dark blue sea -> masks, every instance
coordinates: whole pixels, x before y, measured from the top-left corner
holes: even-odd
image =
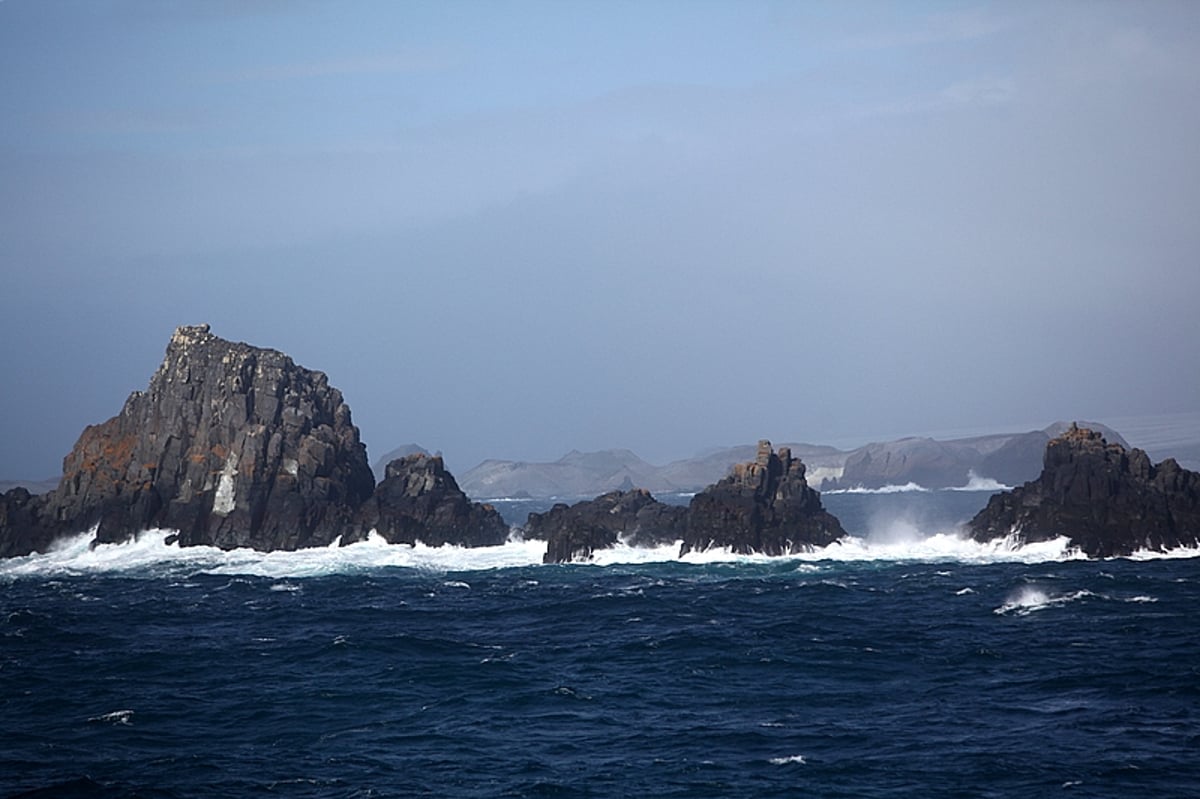
[[[166,547],[153,532],[132,543],[89,550],[83,537],[51,554],[0,562],[0,797],[854,797],[1195,797],[1200,788],[1200,552],[1155,559],[1078,560],[1057,543],[1023,550],[964,542],[951,529],[985,503],[987,493],[928,492],[909,496],[829,496],[825,502],[861,540],[800,557],[770,559],[713,553],[678,560],[672,550],[614,550],[592,564],[540,566],[544,545],[522,541],[487,550],[390,547],[376,540],[348,547],[272,554]]]

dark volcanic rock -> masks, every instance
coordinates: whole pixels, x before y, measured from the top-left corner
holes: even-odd
[[[409,443],[389,451],[373,463],[372,470],[377,482],[382,482],[386,477],[387,466],[394,461],[413,454],[421,454],[430,455],[434,454],[417,444]]]
[[[975,540],[986,541],[1012,536],[1016,543],[1043,541],[1064,536],[1089,557],[1124,556],[1141,549],[1162,550],[1183,546],[1195,546],[1200,540],[1200,474],[1183,469],[1171,458],[1153,466],[1144,451],[1108,443],[1100,433],[1074,426],[1046,445],[1041,476],[1019,487],[993,496],[986,507],[968,525]]]
[[[418,452],[393,461],[386,466],[385,477],[360,512],[358,528],[362,531],[375,530],[390,543],[414,543],[418,540],[433,547],[449,543],[466,546],[490,546],[505,543],[510,530],[493,506],[474,503],[461,491],[454,478],[445,468],[441,457]]]
[[[20,555],[35,551],[45,551],[54,537],[55,527],[45,516],[47,496],[34,496],[27,489],[19,487],[0,495],[0,558]]]
[[[686,523],[686,507],[659,502],[645,489],[611,491],[597,498],[570,506],[560,503],[544,513],[530,513],[525,528],[525,536],[548,541],[544,563],[562,563],[590,558],[596,550],[610,548],[622,541],[632,546],[653,546],[681,539]]]
[[[43,551],[57,537],[97,527],[95,543],[119,542],[150,528],[171,529],[180,545],[212,545],[223,548],[288,549],[359,540],[374,526],[390,541],[478,545],[504,542],[509,529],[492,508],[471,504],[438,459],[421,455],[391,463],[378,492],[348,406],[322,373],[299,367],[284,353],[220,339],[203,326],[178,328],[172,337],[164,360],[145,391],[132,394],[117,417],[86,429],[64,462],[64,474],[55,491],[38,498],[19,488],[0,496],[0,557]]]
[[[688,510],[687,527],[681,553],[718,547],[729,547],[736,553],[778,555],[805,551],[832,543],[845,535],[839,521],[823,509],[818,493],[805,482],[805,464],[791,456],[790,450],[782,447],[777,455],[768,441],[759,441],[756,461],[735,466],[731,475],[693,497]]]
[[[177,328],[146,391],[133,393],[118,416],[86,429],[64,462],[64,475],[48,503],[58,533],[78,532],[98,524],[96,543],[121,541],[151,527],[177,530],[182,545],[210,544],[226,549],[247,546],[266,551],[327,544],[347,529],[359,505],[372,493],[374,482],[348,406],[322,373],[299,367],[284,353],[220,339],[206,325]]]

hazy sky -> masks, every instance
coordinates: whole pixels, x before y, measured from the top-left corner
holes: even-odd
[[[209,322],[217,335],[283,350],[344,391],[373,459],[407,441],[444,451],[450,468],[462,472],[484,458],[555,459],[569,449],[629,447],[656,463],[758,438],[834,443],[954,428],[1027,429],[1063,419],[1197,410],[1200,390],[1200,2],[869,3],[865,2],[291,2],[283,0],[0,0],[0,478],[53,476],[83,427],[117,414],[128,393],[146,386],[176,325]]]

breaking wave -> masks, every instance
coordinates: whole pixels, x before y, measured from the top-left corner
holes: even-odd
[[[1002,605],[994,609],[994,614],[1024,616],[1036,612],[1087,600],[1140,604],[1158,602],[1157,598],[1142,594],[1130,596],[1116,596],[1084,589],[1066,592],[1053,592],[1049,589],[1037,584],[1028,584],[1021,587],[1011,593]]]
[[[163,543],[168,531],[152,530],[129,542],[91,546],[92,532],[61,540],[50,552],[0,560],[0,581],[109,574],[137,577],[204,574],[259,576],[279,579],[362,573],[392,568],[440,572],[463,572],[541,566],[547,542],[538,540],[514,540],[499,546],[475,548],[390,544],[374,534],[364,542],[292,551],[260,552],[248,549],[227,551],[205,546],[187,547]],[[760,564],[785,561],[809,563],[892,561],[987,563],[1037,563],[1087,559],[1064,536],[1050,541],[1018,545],[1010,538],[981,543],[952,532],[923,535],[916,531],[909,537],[882,540],[852,536],[820,549],[784,556],[735,554],[726,547],[680,555],[680,542],[653,547],[633,547],[623,544],[596,552],[592,558],[575,564],[599,567],[661,563],[706,564]],[[1138,551],[1132,558],[1138,560],[1200,557],[1200,548],[1184,548],[1167,552]],[[1025,605],[1037,603],[1031,595]],[[289,590],[286,582],[277,590]]]
[[[1011,490],[1012,486],[1001,483],[990,477],[982,477],[976,474],[972,471],[968,471],[968,481],[965,485],[948,489],[953,491],[972,492],[994,492]]]
[[[928,493],[936,491],[973,492],[994,492],[1010,490],[1012,487],[999,482],[992,478],[978,476],[973,471],[968,473],[968,482],[961,486],[955,486],[944,488],[932,489],[915,482],[910,482],[903,484],[891,484],[873,488],[859,486],[841,489],[823,490],[821,494],[841,495],[845,494],[880,495],[915,493]]]
[[[845,494],[857,494],[876,495],[920,492],[921,493],[929,492],[929,489],[915,482],[911,482],[901,485],[887,485],[876,488],[868,488],[859,486],[842,489],[825,490],[820,493],[824,494],[838,495]]]

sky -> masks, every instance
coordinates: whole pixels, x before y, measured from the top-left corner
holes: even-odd
[[[156,369],[175,326],[208,322],[218,336],[284,351],[343,391],[372,460],[409,441],[443,452],[451,470],[465,471],[485,458],[555,460],[567,451],[626,447],[657,463],[760,438],[846,445],[928,431],[1033,429],[1057,420],[1200,411],[1200,2],[623,2],[401,2],[273,0],[0,0],[0,478],[53,477],[84,426],[111,418]]]

